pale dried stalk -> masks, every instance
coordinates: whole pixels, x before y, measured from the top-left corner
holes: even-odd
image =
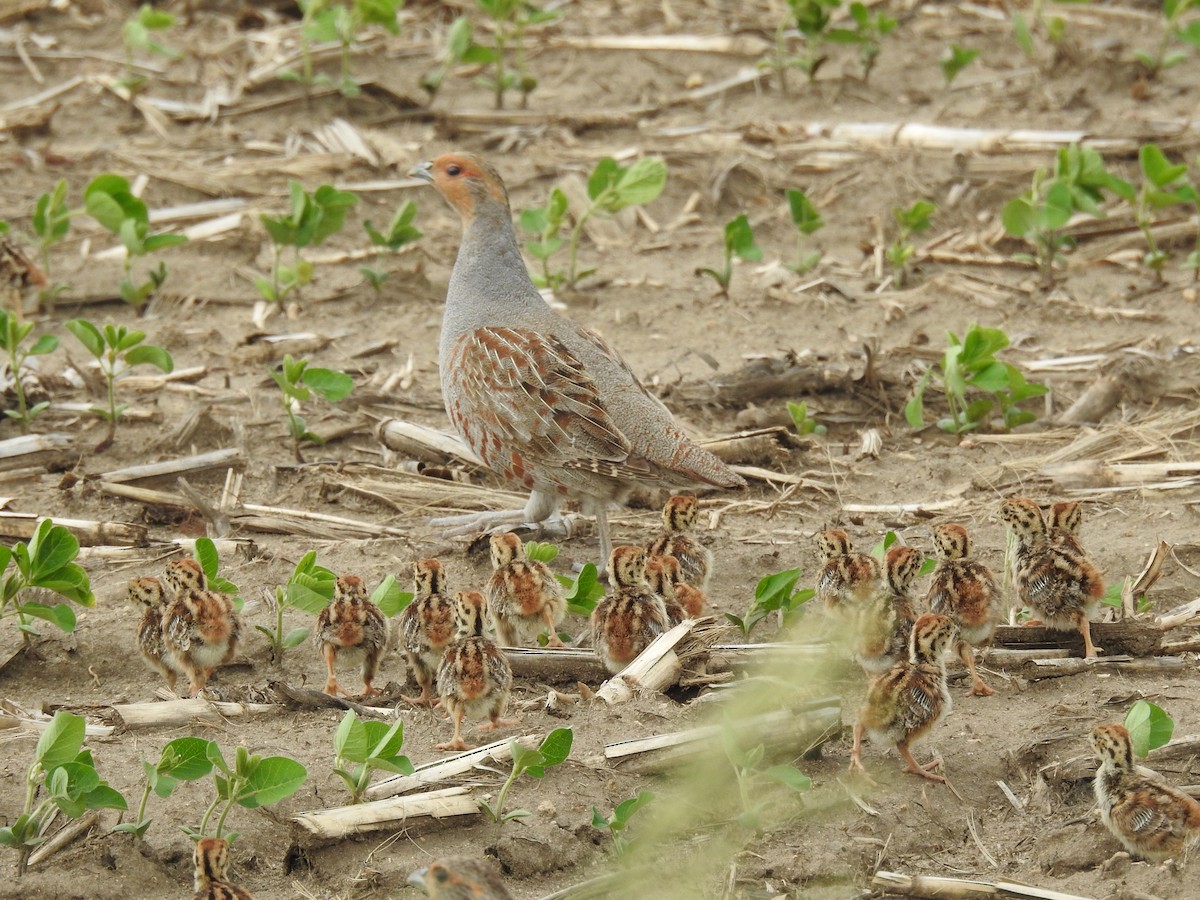
[[[306,813],[292,818],[297,823],[319,838],[334,839],[370,831],[399,828],[419,817],[445,818],[480,813],[478,801],[467,795],[466,788],[454,787],[403,797],[395,797],[353,805]]]
[[[179,726],[197,722],[219,725],[227,718],[282,712],[283,708],[276,704],[246,703],[215,701],[195,698],[191,699],[179,699],[162,702],[155,701],[126,704],[114,704],[113,709],[129,729]]]
[[[933,876],[913,876],[890,872],[881,871],[876,873],[872,881],[872,887],[883,889],[884,893],[923,898],[938,898],[942,900],[974,900],[978,898],[1034,898],[1038,900],[1092,900],[1092,898],[1003,881],[989,882]]]
[[[376,427],[376,437],[386,447],[410,457],[436,463],[443,463],[448,456],[470,465],[487,468],[481,459],[457,436],[413,422],[394,418],[381,421]]]
[[[363,795],[369,800],[377,800],[394,796],[444,781],[472,771],[486,760],[502,763],[511,759],[513,741],[531,749],[537,747],[544,738],[544,734],[532,734],[516,738],[505,738],[449,758],[417,766],[411,775],[394,775],[369,786]]]
[[[1024,674],[1031,680],[1040,680],[1079,674],[1094,670],[1128,673],[1177,673],[1190,662],[1178,656],[1167,656],[1138,659],[1127,657],[1108,659],[1103,658],[1088,660],[1075,658],[1069,659],[1036,659],[1030,661],[1032,668]]]
[[[88,833],[100,820],[100,812],[95,809],[80,818],[63,827],[44,843],[35,849],[28,859],[28,866],[33,867],[43,862],[81,837]]]
[[[61,518],[53,518],[54,524],[64,527],[83,545],[111,545],[144,546],[148,541],[148,532],[145,526],[127,523],[104,522]],[[46,517],[30,513],[0,511],[0,538],[26,540],[30,539]]]
[[[103,481],[120,483],[148,478],[176,475],[218,467],[242,464],[242,453],[237,447],[223,449],[161,462],[128,467],[103,473],[100,477]]]

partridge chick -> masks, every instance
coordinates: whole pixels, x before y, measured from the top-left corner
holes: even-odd
[[[699,511],[697,499],[691,495],[676,495],[670,497],[664,506],[662,513],[664,533],[649,543],[646,549],[649,558],[673,556],[678,560],[682,575],[682,581],[696,587],[702,591],[706,590],[712,567],[713,553],[690,534],[695,525]]]
[[[455,637],[454,602],[444,595],[445,583],[445,570],[438,559],[420,559],[414,565],[414,597],[402,614],[399,625],[402,637],[402,647],[413,675],[421,689],[420,697],[403,697],[406,701],[415,705],[437,705],[432,694],[435,674],[444,650]]]
[[[227,841],[223,838],[205,837],[198,841],[194,849],[194,891],[193,900],[255,900],[252,893],[228,880],[229,853]]]
[[[1096,726],[1091,735],[1091,745],[1100,764],[1093,783],[1102,821],[1131,854],[1156,862],[1180,855],[1200,843],[1200,802],[1184,792],[1168,784],[1156,773],[1134,764],[1130,735],[1124,726],[1117,724]]]
[[[501,719],[508,705],[512,682],[512,671],[505,655],[495,643],[483,635],[486,600],[481,592],[467,591],[456,594],[454,610],[457,637],[446,649],[437,670],[437,690],[443,705],[454,721],[454,734],[451,741],[435,746],[442,750],[467,750],[473,748],[465,743],[461,735],[463,719],[469,713],[473,716],[487,715],[489,724],[477,726],[479,731],[519,724],[519,720]]]
[[[947,687],[943,655],[954,636],[954,625],[947,616],[925,614],[917,620],[911,632],[908,659],[877,678],[871,685],[855,728],[850,769],[865,772],[861,759],[861,740],[865,730],[876,743],[894,743],[907,765],[904,771],[938,782],[945,782],[944,778],[930,771],[941,762],[936,760],[923,766],[913,758],[910,746],[930,731],[951,706],[951,698]]]
[[[602,563],[608,560],[611,544],[606,512],[610,503],[621,501],[635,486],[703,485],[742,489],[746,482],[717,458],[688,439],[663,404],[641,385],[628,365],[603,339],[550,309],[533,283],[523,263],[504,184],[495,168],[471,154],[449,153],[414,167],[409,174],[429,182],[462,217],[463,237],[448,286],[439,350],[441,386],[447,412],[457,432],[492,471],[532,492],[525,508],[439,520],[460,533],[507,522],[544,522],[559,519],[559,506],[566,496],[578,500],[596,519]]]
[[[334,662],[339,653],[360,660],[364,686],[363,697],[375,696],[380,692],[371,684],[377,675],[388,642],[388,622],[378,607],[371,602],[361,578],[348,574],[337,579],[332,603],[319,613],[315,638],[326,664],[328,675],[324,690],[326,694],[349,696],[339,687],[334,670]]]
[[[493,627],[501,643],[507,646],[520,646],[534,642],[541,630],[549,633],[548,646],[560,648],[564,646],[557,633],[557,628],[565,616],[567,605],[562,587],[546,564],[540,561],[527,559],[521,538],[511,533],[497,533],[490,537],[491,557],[494,571],[486,586],[487,604]]]
[[[639,547],[626,545],[614,548],[609,559],[609,571],[613,584],[612,591],[596,605],[591,615],[594,649],[608,670],[614,674],[619,673],[643,651],[655,638],[670,626],[663,599],[651,589],[645,578],[646,562],[645,552]]]
[[[1100,598],[1104,596],[1104,585],[1100,573],[1084,554],[1074,552],[1051,541],[1040,509],[1031,499],[1008,499],[1000,506],[1000,517],[1014,533],[1017,545],[1014,567],[1014,575],[1020,598],[1039,618],[1029,621],[1027,625],[1042,624],[1054,630],[1069,630],[1077,627],[1084,639],[1086,659],[1095,657],[1100,650],[1091,641],[1089,618],[1097,610]]]
[[[11,310],[20,321],[23,317],[25,297],[32,287],[43,286],[48,282],[41,270],[7,233],[0,233],[0,305]],[[17,377],[17,373],[12,373],[12,377]]]
[[[700,589],[685,582],[680,561],[673,554],[663,556],[651,556],[646,562],[646,577],[651,589],[663,599],[669,620],[672,625],[677,624],[685,619],[699,617],[705,614],[708,604],[707,595]]]
[[[164,643],[163,630],[163,616],[167,606],[166,592],[160,580],[151,576],[132,579],[128,585],[128,600],[145,608],[137,630],[137,645],[144,659],[149,666],[162,674],[170,690],[174,692],[179,671]]]
[[[839,529],[823,531],[817,537],[818,549],[824,563],[817,579],[816,594],[828,612],[856,615],[877,593],[881,576],[880,564],[873,557],[853,551],[847,533]]]
[[[888,671],[897,663],[907,659],[910,634],[917,617],[917,613],[909,593],[912,584],[918,575],[924,560],[921,552],[913,547],[894,545],[886,553],[884,563],[884,584],[877,597],[863,613],[855,649],[855,658],[868,674],[878,675]]]
[[[205,687],[215,668],[233,659],[241,633],[241,620],[230,598],[219,592],[208,590],[204,573],[199,563],[191,558],[169,561],[164,572],[164,579],[174,592],[174,597],[164,613],[162,625],[165,645],[174,665],[189,678],[190,696],[195,697]]]
[[[1075,501],[1062,501],[1054,503],[1051,507],[1048,518],[1049,539],[1052,544],[1075,554],[1084,554],[1079,538],[1079,534],[1082,523],[1082,509],[1080,503]]]
[[[407,880],[409,884],[424,888],[428,897],[438,900],[511,900],[512,896],[493,867],[482,859],[468,858],[447,858],[436,860],[425,867],[411,873]]]
[[[989,696],[995,693],[978,674],[975,667],[973,648],[983,648],[990,645],[1002,612],[1001,593],[990,570],[981,563],[970,559],[970,541],[966,529],[957,523],[938,525],[932,530],[939,557],[928,596],[928,602],[931,612],[949,616],[957,627],[956,651],[972,677],[972,686],[966,696]]]

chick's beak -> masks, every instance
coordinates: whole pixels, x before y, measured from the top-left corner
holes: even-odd
[[[414,177],[430,183],[433,181],[432,167],[432,162],[428,161],[422,161],[411,168],[407,173],[409,177]]]
[[[423,887],[425,883],[425,878],[428,872],[427,866],[414,871],[410,873],[407,879],[407,883],[414,886]],[[419,167],[414,167],[409,174],[419,178],[420,176],[415,174]],[[421,165],[428,165],[428,163],[424,163]]]

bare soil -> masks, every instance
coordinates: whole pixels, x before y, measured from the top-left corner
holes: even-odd
[[[111,449],[92,452],[104,429],[93,416],[50,409],[34,429],[71,434],[74,450],[41,469],[2,475],[7,510],[145,525],[153,545],[134,557],[86,556],[98,602],[71,636],[51,635],[0,673],[0,694],[30,709],[79,708],[100,722],[114,702],[152,699],[160,683],[134,656],[135,611],[122,600],[128,579],[160,570],[166,541],[216,532],[195,510],[123,500],[99,489],[103,472],[231,446],[242,451],[240,503],[312,511],[400,529],[381,537],[285,523],[280,534],[234,508],[229,536],[253,543],[225,558],[226,574],[253,600],[273,590],[309,548],[335,572],[406,579],[415,557],[441,556],[457,589],[482,583],[487,558],[435,533],[419,501],[393,502],[363,486],[402,464],[374,438],[374,423],[391,415],[446,429],[435,367],[440,305],[460,235],[458,219],[430,192],[367,183],[399,180],[411,164],[455,147],[485,153],[505,175],[516,211],[541,204],[552,185],[585,177],[602,156],[660,155],[670,167],[667,189],[645,212],[584,240],[581,264],[599,272],[562,298],[567,314],[604,334],[698,437],[725,436],[748,424],[787,424],[785,400],[803,401],[828,431],[748,462],[805,480],[799,487],[756,480],[747,495],[703,497],[716,571],[710,591],[716,612],[744,612],[759,577],[796,565],[815,572],[813,532],[837,523],[865,550],[890,530],[929,551],[929,525],[958,519],[973,532],[982,559],[1001,572],[1006,536],[994,513],[1002,495],[1086,498],[1085,543],[1112,583],[1137,573],[1159,539],[1186,549],[1195,534],[1200,493],[1185,477],[1166,489],[1107,490],[1100,476],[1055,477],[1041,468],[1049,457],[1162,463],[1197,458],[1196,286],[1178,266],[1195,234],[1181,231],[1161,285],[1139,265],[1142,247],[1125,213],[1085,234],[1051,289],[1010,258],[1023,247],[1001,235],[998,210],[1052,160],[1053,145],[1018,153],[1006,139],[985,148],[844,140],[829,129],[840,123],[921,123],[961,129],[1065,129],[1125,141],[1107,155],[1112,170],[1134,179],[1137,143],[1156,139],[1178,159],[1194,159],[1200,61],[1193,57],[1151,83],[1140,78],[1129,51],[1158,41],[1156,5],[1067,7],[1069,46],[1054,60],[1044,41],[1032,63],[1016,46],[999,7],[883,3],[901,21],[864,84],[853,48],[835,47],[814,84],[791,71],[786,95],[771,77],[697,97],[690,94],[754,66],[762,52],[584,50],[566,40],[603,35],[711,35],[770,45],[784,3],[568,3],[561,23],[530,36],[529,68],[541,80],[526,112],[495,113],[473,70],[454,70],[432,104],[417,83],[433,65],[454,10],[422,2],[409,7],[400,37],[374,37],[353,55],[365,91],[355,99],[267,77],[206,119],[136,109],[103,85],[121,73],[121,26],[132,4],[77,0],[15,18],[1,16],[0,116],[44,88],[81,76],[44,129],[0,131],[0,216],[26,235],[36,196],[66,177],[76,206],[87,180],[104,171],[146,177],[143,196],[152,210],[227,196],[248,200],[239,228],[168,251],[169,281],[143,317],[116,298],[119,262],[94,257],[114,241],[84,217],[53,255],[53,276],[71,286],[37,325],[63,342],[39,367],[54,402],[98,400],[74,375],[86,356],[62,325],[72,315],[135,325],[173,353],[178,368],[206,367],[200,380],[127,392],[131,409]],[[1094,815],[1090,783],[1038,774],[1041,767],[1087,755],[1086,733],[1146,697],[1172,713],[1180,735],[1200,733],[1200,681],[1193,656],[1172,675],[1090,673],[1035,682],[989,669],[996,697],[962,698],[917,753],[940,753],[955,791],[900,774],[895,752],[868,746],[867,763],[883,787],[847,794],[848,730],[806,760],[784,753],[814,780],[814,791],[761,835],[712,824],[733,817],[715,784],[632,774],[603,760],[604,745],[701,722],[692,691],[547,714],[545,680],[519,678],[513,700],[526,734],[570,723],[576,735],[572,759],[540,781],[519,782],[509,800],[535,815],[503,827],[466,817],[320,845],[300,833],[290,816],[346,802],[330,766],[338,710],[287,712],[183,729],[126,732],[91,743],[102,775],[135,802],[142,763],[184,732],[302,761],[309,781],[276,809],[234,812],[236,877],[263,898],[414,896],[404,876],[439,855],[496,857],[515,897],[537,897],[609,871],[614,855],[590,817],[647,788],[676,804],[686,823],[652,849],[682,867],[670,879],[648,874],[624,890],[637,896],[860,896],[876,870],[1021,881],[1086,897],[1200,897],[1192,866],[1178,874],[1143,863],[1100,869],[1118,847]],[[1012,436],[957,437],[906,426],[902,405],[926,366],[973,321],[1007,331],[1012,363],[1097,354],[1083,363],[1029,372],[1052,389],[1039,422]],[[150,804],[155,821],[143,846],[100,828],[22,879],[0,878],[1,896],[168,897],[190,889],[190,844],[174,824],[198,822],[211,788],[200,782]],[[193,2],[194,16],[164,36],[184,57],[152,60],[147,96],[194,102],[296,46],[296,20],[264,3],[253,17],[233,2]],[[253,275],[265,271],[271,254],[256,213],[283,209],[289,177],[356,190],[361,199],[344,230],[314,252],[316,276],[288,309],[255,324]],[[269,369],[289,353],[353,374],[357,387],[349,401],[305,409],[312,431],[336,436],[296,464]],[[820,391],[760,398],[754,407],[695,401],[704,386],[755,358],[789,355],[831,374]],[[881,289],[876,249],[892,232],[891,211],[924,196],[939,205],[906,290]],[[221,672],[220,690],[323,683],[323,663],[307,643],[273,664],[259,633],[250,631],[242,665]],[[381,264],[390,276],[378,294],[356,272],[367,244],[359,221],[385,222],[405,199],[418,202],[423,240]],[[1094,429],[1052,424],[1097,376],[1135,355],[1147,372]],[[762,264],[738,264],[728,297],[693,270],[719,263],[723,223],[746,211],[765,254]],[[438,758],[449,726],[398,701],[405,664],[392,654],[382,675],[405,723],[405,750],[415,764]],[[826,254],[816,271],[798,277],[780,265],[796,256],[783,191],[805,189],[828,223],[811,241]],[[35,733],[9,730],[0,764],[0,822],[16,817]],[[1197,577],[1171,560],[1149,596],[1156,614],[1197,596]],[[645,497],[614,518],[617,540],[642,543],[655,532],[660,497]],[[863,682],[795,669],[810,692],[844,694],[843,722],[852,723]],[[324,145],[313,133],[341,117],[361,132],[376,162]],[[936,60],[951,41],[981,50],[981,58],[946,89]],[[189,484],[216,507],[227,478],[225,469],[188,473]],[[557,566],[593,559],[596,539],[588,533],[565,542]],[[1177,784],[1196,783],[1193,761],[1161,766]],[[471,778],[477,794],[495,793],[502,776],[486,769]],[[858,454],[864,430],[879,429],[879,455]],[[15,629],[5,629],[3,659],[17,648]],[[959,262],[936,260],[937,248],[956,247]],[[774,637],[774,620],[759,625],[755,640]],[[173,476],[144,486],[177,492]]]

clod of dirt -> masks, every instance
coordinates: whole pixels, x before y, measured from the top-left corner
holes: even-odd
[[[552,822],[506,826],[506,831],[490,850],[501,863],[504,873],[518,879],[552,872],[572,867],[585,860],[594,849],[590,844],[577,838],[573,833]]]
[[[1063,875],[1074,872],[1090,870],[1100,866],[1112,856],[1114,849],[1110,840],[1100,829],[1077,825],[1050,832],[1040,839],[1037,854],[1037,862],[1042,871],[1051,875]]]

